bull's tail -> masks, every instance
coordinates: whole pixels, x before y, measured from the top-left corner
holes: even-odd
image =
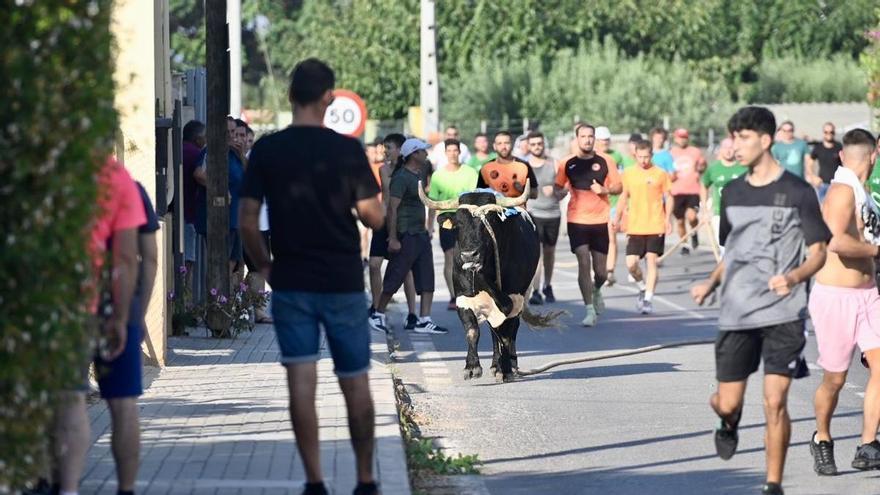
[[[558,320],[564,315],[570,315],[570,313],[564,310],[541,312],[532,312],[529,306],[527,304],[523,309],[521,315],[522,320],[526,322],[532,330],[541,330],[553,328],[560,328]]]

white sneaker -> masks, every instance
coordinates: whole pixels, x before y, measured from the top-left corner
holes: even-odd
[[[637,299],[636,307],[637,311],[641,312],[643,310],[643,306],[645,301],[645,291],[640,289]]]
[[[427,319],[416,323],[414,330],[415,333],[426,334],[447,334],[448,330],[445,328],[438,325],[429,318]]]
[[[598,315],[593,305],[587,305],[586,308],[586,316],[582,321],[582,325],[587,327],[591,327],[596,325],[598,317]]]
[[[645,315],[653,313],[653,306],[651,301],[646,300],[642,302],[642,306],[640,310],[641,314],[645,314]]]
[[[375,312],[370,315],[368,321],[370,326],[372,330],[387,333],[388,331],[386,317],[383,313]]]
[[[596,314],[601,314],[605,309],[605,305],[603,297],[601,293],[601,289],[595,289],[594,287],[592,299]]]

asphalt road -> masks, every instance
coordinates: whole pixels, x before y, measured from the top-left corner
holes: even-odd
[[[449,334],[429,337],[402,332],[399,312],[390,319],[401,344],[395,368],[407,385],[428,436],[434,437],[452,453],[479,454],[486,493],[499,494],[670,494],[759,493],[764,479],[763,418],[760,374],[753,375],[747,395],[737,456],[726,462],[716,457],[711,432],[718,423],[707,402],[715,388],[713,347],[708,345],[662,350],[639,355],[560,367],[507,384],[497,384],[488,369],[491,358],[491,338],[486,327],[479,347],[485,374],[480,380],[462,380],[466,343],[456,313],[445,310],[448,297],[442,277],[442,257],[436,246],[437,288],[434,319],[450,329]],[[567,309],[560,329],[534,331],[522,326],[517,343],[520,369],[534,368],[548,362],[677,341],[712,339],[716,332],[717,307],[698,308],[688,298],[690,284],[706,276],[715,263],[707,249],[686,257],[674,253],[663,266],[653,315],[645,316],[635,313],[635,286],[627,282],[622,256],[617,267],[618,284],[604,291],[607,308],[594,328],[580,327],[583,309],[576,283],[576,269],[564,235],[558,243],[558,266],[552,282],[559,302],[539,308]],[[822,375],[815,364],[816,348],[812,335],[806,349],[813,374],[792,384],[790,402],[793,430],[784,483],[787,494],[880,494],[880,471],[858,472],[849,467],[860,436],[862,392],[868,376],[856,360],[833,421],[838,466],[843,474],[830,479],[814,475],[807,442],[815,428],[811,397]]]

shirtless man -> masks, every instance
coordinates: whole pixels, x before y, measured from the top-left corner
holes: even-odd
[[[880,208],[866,191],[866,182],[871,173],[876,155],[874,137],[866,130],[856,129],[845,134],[840,155],[842,164],[836,171],[826,195],[822,210],[824,219],[832,233],[825,264],[816,275],[816,283],[810,295],[809,310],[814,326],[819,353],[818,364],[824,369],[823,380],[815,394],[816,431],[810,440],[810,450],[814,460],[814,471],[820,475],[837,475],[834,454],[834,444],[830,432],[831,419],[838,401],[839,394],[845,382],[855,346],[859,346],[869,366],[870,374],[864,398],[863,429],[852,467],[861,470],[880,468],[880,443],[876,439],[880,418],[880,300],[874,278],[875,260],[880,253]]]

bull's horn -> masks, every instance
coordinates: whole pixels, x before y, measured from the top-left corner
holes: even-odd
[[[504,197],[496,199],[496,204],[503,207],[515,207],[524,205],[527,201],[529,197],[530,191],[530,182],[531,181],[527,180],[522,194],[518,197],[514,198],[510,198]]]
[[[443,201],[436,201],[429,198],[427,196],[424,192],[421,181],[418,182],[418,190],[419,196],[423,204],[430,209],[437,210],[448,210],[457,209],[459,205],[459,202],[457,198]]]

